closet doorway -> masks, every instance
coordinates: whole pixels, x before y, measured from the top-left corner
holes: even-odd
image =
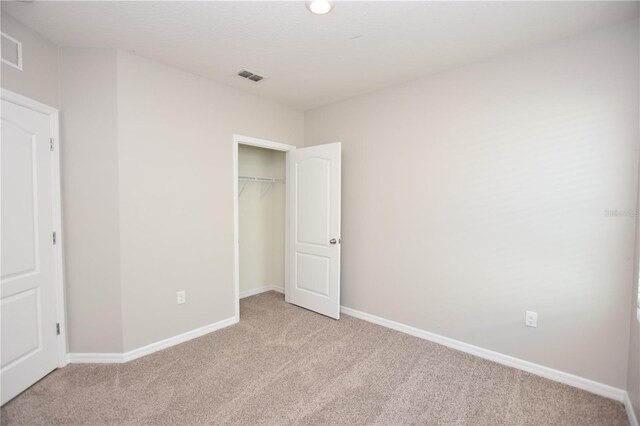
[[[240,320],[240,299],[269,290],[284,292],[286,301],[339,320],[340,306],[340,235],[341,143],[335,143],[302,148],[235,134],[233,142],[234,222],[234,275],[236,320]]]

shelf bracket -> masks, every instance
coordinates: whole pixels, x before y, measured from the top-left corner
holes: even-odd
[[[268,193],[270,189],[273,184],[273,182],[268,182],[268,184],[265,191],[264,188],[261,192],[261,198],[263,198]]]
[[[246,180],[248,181],[244,181],[238,194],[238,196],[239,198],[244,190],[245,190],[247,183],[250,181]]]

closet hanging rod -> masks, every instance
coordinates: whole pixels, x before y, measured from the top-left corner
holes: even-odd
[[[267,183],[280,182],[280,181],[284,182],[284,179],[279,179],[267,177],[245,176],[238,176],[238,180],[241,181],[263,182]]]
[[[241,196],[248,182],[253,182],[268,183],[267,188],[261,191],[261,198],[264,197],[271,187],[275,182],[280,182],[285,183],[285,179],[280,179],[264,177],[246,176],[238,176],[238,181],[244,182],[242,186],[239,190],[238,196]]]

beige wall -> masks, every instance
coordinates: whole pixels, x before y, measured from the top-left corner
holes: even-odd
[[[293,145],[303,145],[303,113],[220,84],[121,51],[118,55],[118,129],[119,197],[124,338],[124,349],[129,350],[231,317],[234,313],[233,256],[233,206],[232,143],[234,132]],[[177,290],[187,290],[187,304],[176,305]]]
[[[58,69],[58,49],[56,45],[33,30],[15,19],[2,10],[1,15],[1,31],[21,42],[23,51],[23,70],[21,71],[6,64],[1,63],[1,70],[0,85],[4,88],[48,105],[59,108]]]
[[[635,264],[635,273],[631,284],[633,288],[633,293],[631,313],[630,338],[628,364],[627,384],[626,388],[637,418],[640,419],[640,312],[637,311],[638,287],[640,280],[639,276],[640,272],[640,215],[636,219],[636,241]],[[638,194],[639,202],[638,206],[640,207],[640,184]]]
[[[248,182],[244,187],[238,201],[239,219],[240,293],[268,286],[276,286],[284,290],[284,229],[285,187],[282,181],[271,184]],[[240,176],[272,177],[278,179],[283,179],[285,175],[285,153],[244,145],[240,145],[238,155],[238,172]]]
[[[122,352],[122,338],[120,264],[120,239],[118,209],[117,99],[116,82],[116,50],[61,48],[60,55],[62,185],[64,220],[65,252],[65,268],[69,346],[70,352]]]
[[[62,127],[64,136],[63,173],[70,351],[75,352],[118,352],[127,351],[232,317],[234,304],[232,253],[233,212],[232,147],[233,133],[239,133],[301,146],[303,135],[303,113],[187,73],[129,54],[112,50],[63,48],[61,56]],[[187,304],[176,305],[176,293],[179,289],[187,292]]]
[[[458,69],[310,111],[305,114],[305,146],[338,141],[343,142],[342,267],[342,303],[348,307],[621,388],[626,386],[629,339],[630,290],[634,255],[634,219],[604,217],[605,209],[634,209],[636,205],[638,138],[638,22],[633,22],[525,52]],[[539,312],[539,324],[537,329],[524,327],[525,309]]]

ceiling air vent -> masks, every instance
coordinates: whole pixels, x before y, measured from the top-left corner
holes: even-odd
[[[264,77],[246,70],[241,70],[243,71],[238,72],[238,75],[244,78],[251,80],[255,82],[258,82],[264,78]]]
[[[20,70],[22,70],[22,44],[17,40],[1,32],[1,60],[2,62]]]

